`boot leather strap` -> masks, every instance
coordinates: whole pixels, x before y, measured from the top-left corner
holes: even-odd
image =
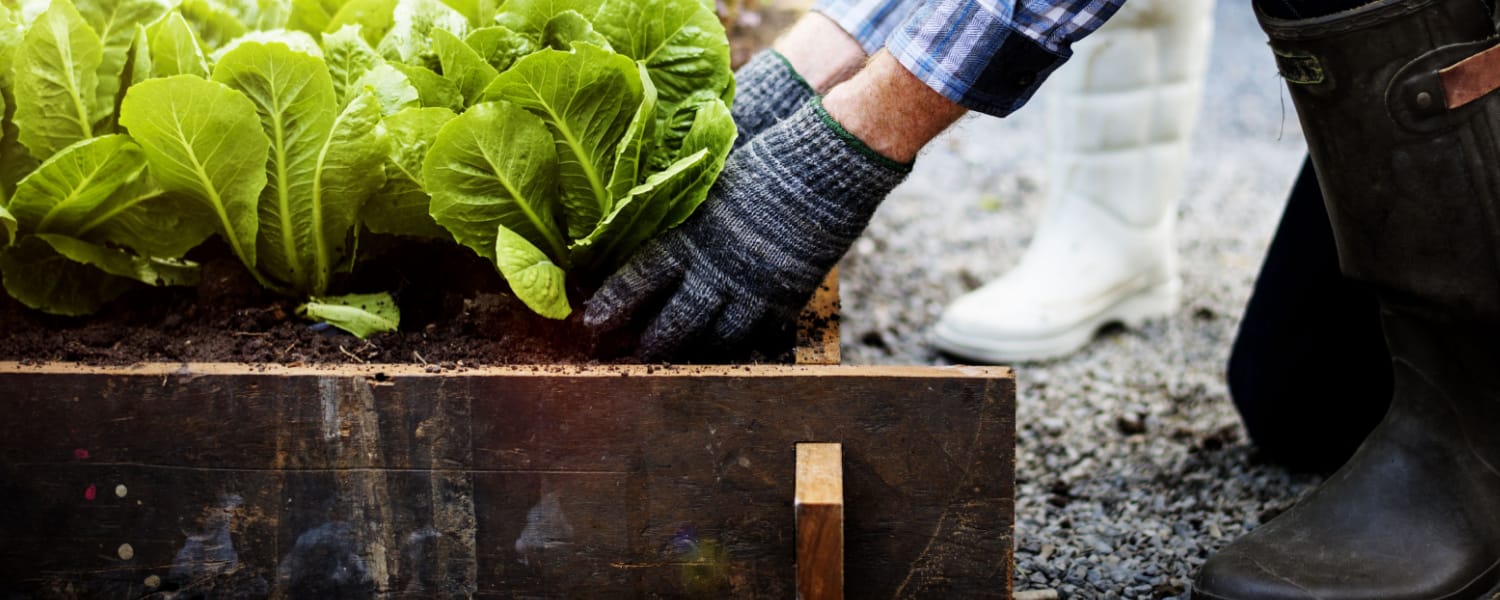
[[[1500,88],[1500,45],[1496,45],[1469,57],[1438,72],[1444,91],[1447,108],[1451,110],[1464,106]]]

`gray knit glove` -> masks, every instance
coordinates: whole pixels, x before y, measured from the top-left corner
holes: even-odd
[[[738,136],[734,142],[734,148],[739,148],[766,129],[793,113],[814,95],[814,90],[791,66],[789,61],[781,54],[768,48],[757,53],[735,73],[736,91],[731,113],[738,130]]]
[[[792,321],[820,283],[864,229],[879,203],[908,173],[911,167],[880,156],[833,121],[816,98],[730,155],[723,173],[705,201],[688,221],[647,244],[588,301],[584,323],[607,331],[633,321],[648,322],[637,353],[645,361],[661,361],[692,345],[732,349],[754,334]]]

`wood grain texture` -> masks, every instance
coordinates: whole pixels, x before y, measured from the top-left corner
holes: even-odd
[[[813,442],[796,443],[796,473],[794,502],[799,505],[843,505],[842,449],[839,443]]]
[[[800,443],[796,445],[795,520],[797,540],[796,561],[797,596],[801,600],[842,600],[844,580],[844,502],[841,445],[836,443]]]
[[[797,441],[836,441],[844,448],[846,594],[856,598],[1006,596],[1011,576],[1014,452],[1014,380],[1009,369],[805,367],[517,367],[432,375],[410,367],[383,365],[253,369],[232,365],[158,365],[105,369],[0,363],[0,499],[0,597],[128,597],[170,590],[190,596],[211,589],[225,597],[792,597],[794,590],[793,468]]]
[[[839,292],[838,267],[834,267],[799,316],[795,353],[795,363],[801,365],[837,365],[841,363],[840,329],[839,317],[841,308]]]

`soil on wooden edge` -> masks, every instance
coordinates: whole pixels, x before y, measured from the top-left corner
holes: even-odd
[[[294,314],[300,301],[277,296],[260,288],[248,271],[216,239],[188,256],[202,265],[202,279],[197,287],[154,288],[141,286],[88,317],[58,317],[31,310],[4,294],[0,301],[0,361],[77,363],[97,366],[160,362],[270,363],[289,365],[384,363],[426,365],[431,372],[483,366],[551,364],[572,365],[629,364],[639,362],[632,354],[640,331],[630,329],[602,334],[582,324],[583,307],[597,281],[569,289],[573,315],[559,322],[537,316],[515,297],[490,263],[459,246],[367,235],[361,242],[361,263],[339,292],[391,291],[401,310],[401,330],[362,340],[332,327],[303,320]],[[694,363],[791,363],[793,331],[788,327],[743,349],[696,348],[684,353]]]

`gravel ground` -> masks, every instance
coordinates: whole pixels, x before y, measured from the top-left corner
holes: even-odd
[[[1183,598],[1196,569],[1213,551],[1291,505],[1318,480],[1257,462],[1227,394],[1224,371],[1230,344],[1268,242],[1304,152],[1302,135],[1247,2],[1220,1],[1205,101],[1180,209],[1179,240],[1184,283],[1183,303],[1175,315],[1138,331],[1110,331],[1081,353],[1056,361],[1019,364],[1016,590],[1055,589],[1062,598]],[[1000,274],[1020,258],[1040,212],[1047,183],[1043,156],[1043,106],[1037,101],[1007,120],[970,116],[921,157],[910,180],[889,199],[842,266],[845,363],[951,365],[930,346],[930,330],[947,302]]]

